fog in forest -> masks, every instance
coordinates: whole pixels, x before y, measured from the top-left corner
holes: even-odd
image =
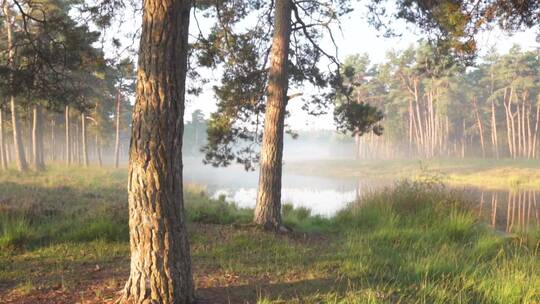
[[[149,0],[139,1],[0,0],[0,303],[235,304],[344,303],[540,303],[540,1],[478,0],[326,1],[322,0],[226,1]]]

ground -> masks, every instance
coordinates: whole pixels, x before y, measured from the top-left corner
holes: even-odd
[[[196,290],[201,303],[518,303],[540,303],[540,235],[537,228],[511,235],[503,235],[492,230],[475,217],[470,205],[435,185],[415,182],[403,182],[390,189],[372,194],[332,218],[313,217],[306,209],[284,208],[284,221],[295,232],[277,235],[261,231],[249,225],[252,210],[240,209],[221,200],[210,200],[202,188],[188,187],[185,193]],[[118,297],[129,272],[129,251],[126,208],[125,169],[67,168],[56,166],[43,173],[20,174],[13,171],[0,176],[0,303],[111,303]]]

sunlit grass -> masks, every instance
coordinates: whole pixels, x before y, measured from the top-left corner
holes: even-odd
[[[449,191],[435,181],[403,182],[378,192],[371,193],[330,219],[313,216],[309,209],[283,205],[284,223],[295,231],[291,234],[279,235],[264,232],[250,226],[252,210],[239,208],[220,199],[210,199],[201,185],[186,185],[185,198],[196,285],[202,294],[206,288],[223,288],[234,299],[244,299],[253,303],[529,303],[540,303],[540,231],[535,228],[512,235],[500,235],[478,221],[468,202],[458,193]],[[47,172],[22,175],[15,172],[0,175],[2,202],[0,209],[0,280],[2,288],[25,295],[56,285],[67,291],[93,283],[92,273],[107,270],[102,283],[120,289],[129,268],[126,179],[125,170],[52,167]]]
[[[445,184],[463,186],[474,186],[493,189],[505,189],[518,187],[540,189],[540,160],[522,160],[504,159],[500,160],[476,159],[438,159],[426,160],[414,159],[392,160],[331,160],[296,162],[287,163],[286,169],[295,172],[313,175],[329,176],[345,178],[368,178],[375,181],[380,180],[394,180],[404,178],[419,179],[426,174],[438,175]]]

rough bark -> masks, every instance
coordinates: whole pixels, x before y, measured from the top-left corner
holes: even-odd
[[[256,206],[254,217],[254,223],[267,229],[277,230],[281,228],[281,188],[284,123],[287,102],[288,78],[288,71],[287,66],[291,28],[292,1],[288,0],[277,0],[275,4],[275,26],[273,35],[269,73],[268,92],[260,162],[260,172]]]
[[[182,172],[182,148],[183,118],[185,103],[185,83],[187,67],[188,35],[191,1],[181,0],[146,0],[144,4],[144,9],[137,77],[136,100],[133,115],[129,167],[128,189],[131,262],[130,273],[121,302],[128,303],[144,303],[181,304],[194,302],[194,286],[192,278],[190,253],[184,214]]]

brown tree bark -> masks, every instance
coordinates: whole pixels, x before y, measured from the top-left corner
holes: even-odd
[[[89,167],[89,162],[87,145],[86,130],[86,115],[83,113],[81,113],[81,135],[82,151],[83,163],[85,167]]]
[[[116,127],[115,140],[115,152],[114,150],[115,156],[115,168],[119,168],[119,164],[120,136],[120,129],[121,101],[121,96],[120,91],[117,92],[116,101],[116,111],[115,118],[116,122],[115,127]]]
[[[254,223],[267,229],[278,231],[281,227],[281,189],[284,122],[287,102],[288,78],[288,71],[287,64],[288,60],[291,29],[292,2],[288,0],[276,0],[275,7],[275,26],[273,36],[269,74],[268,92],[263,137],[261,150],[259,183],[254,218]]]
[[[182,151],[183,117],[185,105],[185,82],[187,70],[188,36],[191,0],[146,0],[143,7],[143,17],[137,77],[136,100],[133,113],[128,182],[130,239],[131,259],[130,275],[125,287],[121,303],[144,303],[177,304],[194,303],[194,285],[192,279],[190,252],[184,214],[182,170]]]

